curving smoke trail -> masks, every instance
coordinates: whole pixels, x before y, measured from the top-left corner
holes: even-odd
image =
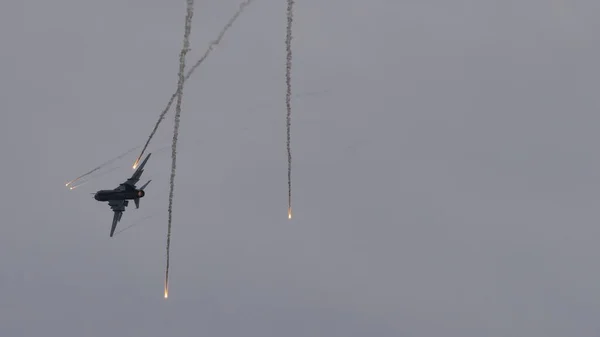
[[[206,59],[215,46],[219,44],[221,40],[224,36],[228,29],[232,26],[235,21],[247,6],[255,0],[247,0],[240,4],[238,11],[233,15],[225,26],[219,34],[217,39],[213,40],[209,46],[209,47],[205,53],[191,68],[186,76],[185,80],[189,79],[194,70]]]
[[[135,147],[130,149],[124,153],[104,163],[84,174],[72,180],[65,184],[67,187],[82,178],[87,176],[104,167],[125,156],[134,150],[140,147],[141,146],[137,146]]]
[[[287,120],[286,122],[287,128],[287,142],[288,164],[288,218],[291,219],[292,213],[291,199],[292,195],[291,176],[292,160],[290,142],[291,144],[291,80],[292,58],[292,51],[291,46],[292,36],[293,8],[294,0],[288,0],[287,13],[287,22],[286,45],[286,50],[287,54],[286,61],[286,83],[287,87],[286,96]]]
[[[221,31],[216,39],[212,41],[202,57],[197,61],[187,73],[184,79],[186,82],[193,73],[197,67],[199,67],[210,54],[215,46],[219,44],[226,33],[235,21],[247,6],[255,0],[247,0],[240,4],[238,11],[233,15],[225,26]],[[160,115],[158,120],[155,125],[142,150],[140,154],[137,158],[133,166],[134,170],[139,162],[151,140],[156,132],[161,122],[164,118],[166,114],[175,100],[179,93],[179,88],[171,97],[167,105]]]
[[[185,26],[183,45],[180,55],[179,63],[177,98],[175,120],[172,148],[172,164],[170,180],[170,189],[169,196],[168,217],[167,252],[165,282],[165,298],[168,298],[168,284],[169,262],[171,229],[172,219],[172,210],[174,187],[174,182],[176,170],[176,150],[179,130],[181,107],[183,92],[185,61],[186,54],[189,50],[189,37],[191,30],[191,25],[193,13],[194,0],[187,0],[187,12]]]
[[[121,167],[119,166],[118,166],[94,176],[92,176],[84,180],[83,181],[69,187],[70,190],[73,190],[81,186],[86,184],[93,179],[96,179],[114,171],[119,168]]]

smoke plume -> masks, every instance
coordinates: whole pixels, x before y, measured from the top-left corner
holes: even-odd
[[[216,39],[212,41],[202,57],[197,61],[187,73],[185,77],[184,81],[187,81],[193,73],[204,61],[210,54],[215,46],[219,44],[226,33],[247,6],[251,4],[255,0],[247,0],[240,4],[238,11],[233,15],[225,26],[221,31]],[[142,150],[140,154],[135,161],[134,168],[140,160],[144,153],[151,140],[155,134],[160,124],[169,110],[176,98],[179,93],[179,86],[177,91],[173,94],[169,100],[167,105],[161,113],[155,125]]]
[[[176,150],[179,131],[181,108],[183,92],[185,63],[185,58],[189,48],[189,37],[191,30],[191,25],[193,14],[194,0],[187,0],[187,12],[185,26],[183,45],[180,55],[179,64],[177,95],[176,109],[172,148],[172,164],[170,180],[170,190],[169,195],[168,218],[167,251],[165,279],[165,297],[168,297],[168,283],[170,255],[170,245],[172,218],[172,211],[174,188],[174,182],[176,170]]]
[[[293,8],[294,0],[288,0],[287,12],[286,49],[287,54],[286,61],[286,83],[287,87],[286,96],[287,120],[286,122],[287,128],[287,143],[288,165],[288,218],[291,219],[292,215],[292,207],[291,203],[292,193],[292,185],[291,176],[292,164],[291,145],[290,147],[291,139],[291,81],[292,59],[292,51],[291,46],[292,36]]]

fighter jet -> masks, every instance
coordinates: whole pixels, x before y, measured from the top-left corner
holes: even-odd
[[[112,227],[110,232],[110,236],[112,238],[117,224],[121,219],[122,215],[130,200],[134,200],[136,207],[136,209],[139,208],[140,198],[144,197],[145,194],[144,189],[151,181],[146,182],[139,190],[135,185],[139,180],[144,170],[143,169],[151,154],[149,154],[129,179],[114,189],[110,190],[99,190],[94,195],[95,200],[104,202],[107,201],[109,205],[114,212]]]

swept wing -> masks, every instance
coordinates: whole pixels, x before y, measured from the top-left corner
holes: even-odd
[[[110,237],[112,237],[116,228],[117,224],[121,219],[123,212],[124,212],[128,202],[125,200],[112,200],[108,202],[108,203],[114,213],[112,225],[110,233]]]

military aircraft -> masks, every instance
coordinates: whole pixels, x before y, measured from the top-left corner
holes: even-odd
[[[149,154],[129,179],[114,189],[110,190],[99,190],[94,195],[94,199],[102,202],[107,201],[109,205],[114,212],[112,227],[110,233],[110,237],[112,237],[116,228],[117,223],[121,220],[122,215],[130,200],[134,200],[136,207],[136,209],[139,208],[140,198],[145,196],[144,188],[152,181],[150,180],[140,188],[138,189],[135,185],[139,180],[143,172],[143,169],[151,154]]]

